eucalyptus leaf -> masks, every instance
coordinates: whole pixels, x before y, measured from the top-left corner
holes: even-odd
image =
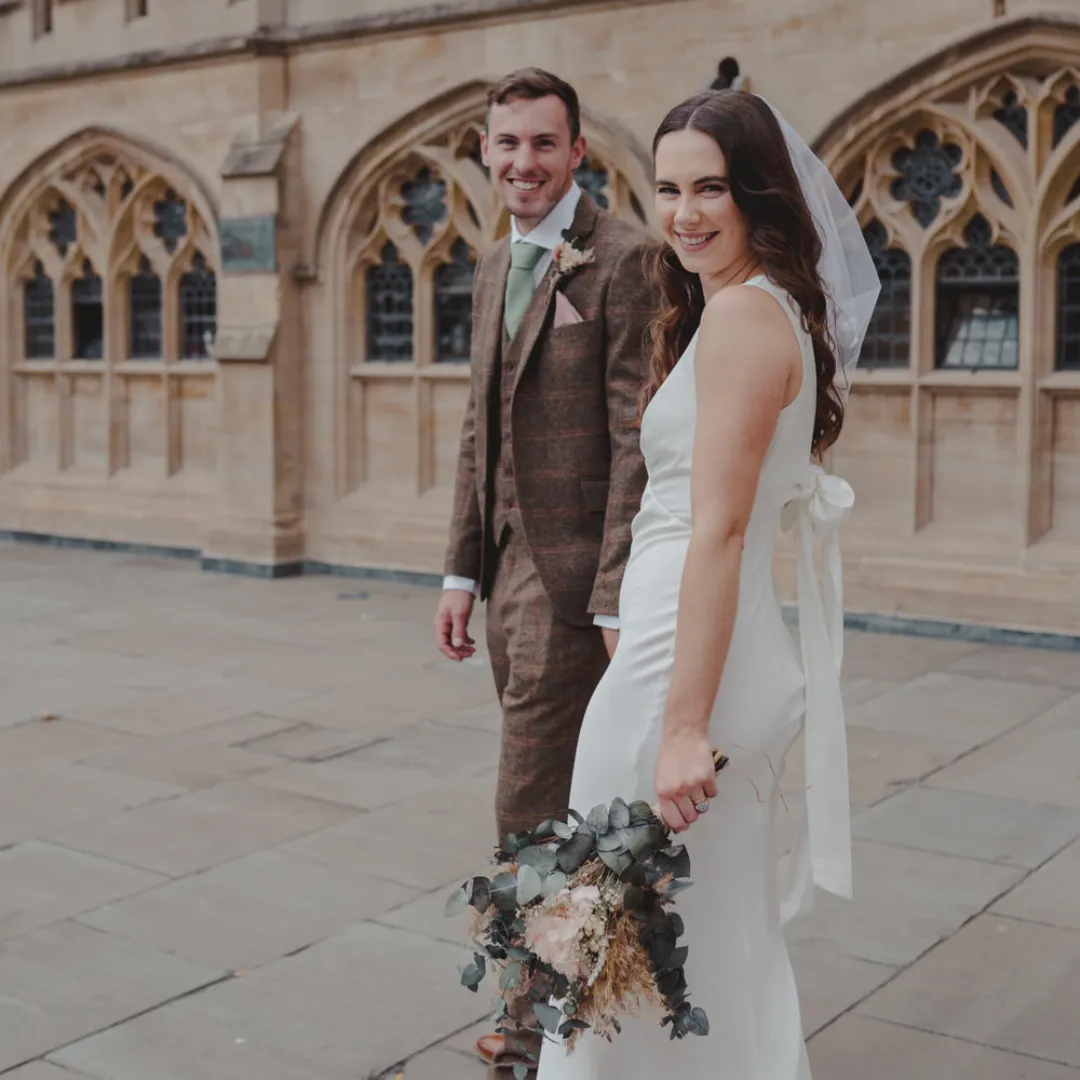
[[[564,1022],[558,1029],[558,1034],[564,1038],[568,1037],[574,1030],[587,1030],[590,1025],[584,1021],[577,1019],[571,1019]]]
[[[515,946],[511,945],[506,947],[506,956],[512,959],[522,961],[529,961],[531,954],[528,949],[520,946]]]
[[[630,813],[629,808],[625,801],[621,798],[617,798],[612,802],[609,816],[611,828],[624,828],[630,825]]]
[[[604,864],[615,873],[620,875],[632,864],[633,860],[631,856],[625,853],[617,851],[598,851],[599,857]]]
[[[518,868],[516,898],[518,906],[525,906],[541,895],[543,884],[540,875],[532,865],[523,865]]]
[[[578,870],[592,852],[594,840],[588,832],[579,831],[573,838],[562,845],[557,854],[558,868],[568,875]]]
[[[554,1034],[558,1029],[562,1021],[562,1014],[561,1010],[546,1003],[539,1002],[532,1006],[537,1019],[546,1031]]]
[[[501,911],[511,912],[517,908],[517,881],[513,873],[505,872],[496,876],[491,885],[492,899]]]
[[[693,1007],[688,1015],[686,1022],[686,1030],[691,1033],[702,1036],[708,1035],[710,1027],[707,1015],[703,1009],[699,1007]]]
[[[534,868],[542,878],[557,868],[557,853],[552,845],[534,845],[522,850],[518,857],[518,867],[529,866]]]
[[[552,826],[555,836],[565,840],[569,839],[575,834],[575,829],[566,823],[556,820]]]
[[[572,818],[578,826],[584,824],[584,818],[576,811],[571,808],[568,812],[568,816]]]
[[[529,1073],[529,1069],[527,1064],[520,1062],[514,1064],[513,1069],[513,1074],[514,1080],[528,1080]]]
[[[626,849],[637,859],[646,853],[659,850],[666,840],[666,835],[662,827],[656,824],[647,823],[638,825],[629,830],[630,839]]]
[[[676,878],[669,882],[664,891],[667,897],[672,897],[685,890],[693,886],[693,880],[688,878]]]
[[[663,850],[658,858],[659,865],[676,878],[686,878],[690,876],[691,869],[689,855],[684,845],[678,845]]]
[[[568,880],[566,874],[557,869],[544,878],[542,895],[545,899],[553,896],[566,887]]]
[[[596,841],[596,845],[598,852],[609,851],[618,851],[624,848],[625,845],[617,832],[608,832],[597,837]]]
[[[555,835],[554,832],[555,819],[547,819],[534,830],[533,834],[534,840],[538,842],[551,839]]]
[[[650,806],[646,801],[638,800],[631,803],[629,807],[630,821],[631,824],[637,824],[655,821],[655,816]]]
[[[504,968],[499,981],[499,988],[503,991],[516,988],[520,984],[522,975],[522,964],[519,962],[509,962]]]
[[[461,915],[469,907],[470,893],[472,881],[453,891],[446,901],[444,912],[446,917],[451,918]]]
[[[492,903],[491,883],[487,877],[476,877],[473,881],[473,887],[470,905],[483,914]]]
[[[586,821],[591,831],[597,836],[602,835],[608,831],[609,825],[609,813],[607,807],[602,805],[598,805],[590,811]]]

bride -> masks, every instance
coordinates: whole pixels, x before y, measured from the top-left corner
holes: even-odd
[[[658,1024],[634,1020],[612,1043],[586,1035],[570,1055],[554,1042],[544,1045],[537,1080],[651,1080],[669,1074],[712,1080],[810,1080],[794,979],[780,928],[816,885],[850,897],[851,873],[846,743],[839,687],[842,617],[836,526],[851,508],[851,488],[814,465],[841,433],[847,384],[880,287],[854,215],[821,162],[759,96],[734,90],[697,96],[670,111],[654,138],[657,213],[665,241],[654,268],[664,304],[652,328],[652,364],[640,436],[649,474],[620,596],[621,641],[583,719],[570,802],[582,812],[616,797],[657,799],[670,829],[685,834],[695,885],[678,899],[690,952],[685,974],[694,999],[710,1016],[711,1034],[672,1043]],[[806,737],[807,829],[783,867],[777,860],[778,775],[787,751],[803,729]],[[773,547],[782,524],[795,532],[799,585],[801,661],[784,624],[772,577]],[[825,544],[824,598],[813,563],[814,532]],[[713,745],[732,759],[717,781],[712,766]]]

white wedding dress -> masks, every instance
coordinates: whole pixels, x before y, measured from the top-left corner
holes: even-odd
[[[789,296],[762,276],[747,283],[773,294],[789,316],[803,351],[803,381],[798,395],[783,411],[763,465],[743,553],[736,623],[710,726],[711,740],[731,758],[708,812],[681,837],[691,855],[693,887],[679,894],[676,908],[684,918],[689,958],[685,967],[691,1002],[706,1009],[711,1034],[672,1041],[652,1018],[633,1021],[610,1043],[586,1032],[570,1055],[557,1042],[544,1045],[537,1080],[661,1080],[666,1076],[711,1080],[810,1080],[798,999],[782,931],[787,915],[805,904],[813,883],[850,896],[850,849],[846,748],[839,684],[842,619],[835,527],[851,507],[850,487],[809,464],[816,404],[816,372],[811,343]],[[691,529],[690,472],[696,417],[695,338],[644,414],[640,437],[649,477],[638,516],[620,598],[621,637],[612,662],[590,703],[579,738],[570,805],[583,814],[617,796],[654,802],[653,773],[673,657],[680,585]],[[778,859],[777,815],[781,812],[776,775],[805,722],[807,754],[807,825],[787,859]],[[796,531],[802,661],[781,615],[772,575],[773,551],[782,520]],[[812,558],[815,531],[825,542],[824,598]]]

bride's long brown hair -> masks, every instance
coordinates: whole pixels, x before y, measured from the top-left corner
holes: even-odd
[[[761,271],[775,284],[790,293],[801,311],[803,325],[812,339],[817,377],[817,400],[812,449],[819,456],[838,439],[843,420],[843,402],[834,384],[837,361],[828,325],[826,293],[817,269],[822,244],[793,166],[781,128],[768,105],[754,94],[733,90],[701,93],[672,109],[657,130],[653,144],[653,157],[663,136],[685,130],[699,131],[713,138],[723,152],[731,196],[747,222],[750,252]],[[643,395],[643,408],[669,375],[698,328],[705,303],[699,276],[684,269],[672,247],[664,242],[650,258],[650,271],[661,297],[660,311],[650,326],[651,347],[650,376]]]

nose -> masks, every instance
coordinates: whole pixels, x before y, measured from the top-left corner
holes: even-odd
[[[683,231],[691,231],[700,224],[700,213],[695,200],[689,197],[683,197],[677,207],[674,221],[676,229]]]
[[[536,168],[536,155],[531,145],[527,143],[522,143],[518,148],[514,157],[514,170],[518,175],[526,176]]]

